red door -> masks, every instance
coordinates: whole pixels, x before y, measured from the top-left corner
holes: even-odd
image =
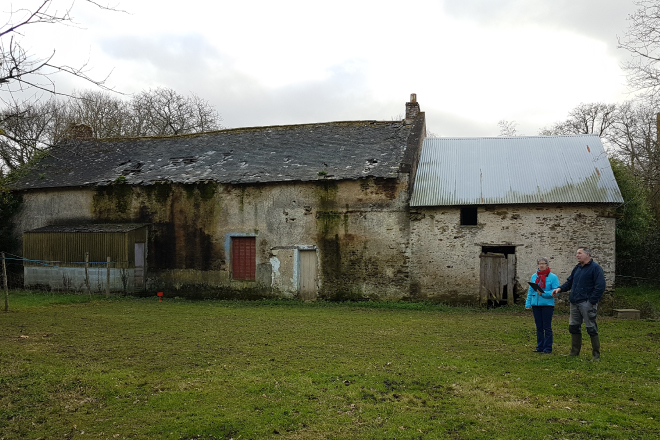
[[[255,237],[232,237],[232,277],[234,280],[253,281],[256,279],[256,252]]]

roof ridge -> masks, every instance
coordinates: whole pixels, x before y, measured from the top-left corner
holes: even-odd
[[[69,139],[63,143],[65,144],[73,142],[77,143],[90,141],[103,142],[111,142],[126,141],[147,140],[170,139],[190,138],[214,134],[243,132],[254,131],[261,131],[267,129],[286,129],[299,127],[303,127],[341,125],[354,125],[369,124],[388,125],[397,124],[404,125],[403,121],[359,120],[353,121],[335,121],[297,124],[277,125],[257,126],[230,128],[203,132],[174,135],[152,136],[136,136],[114,137],[83,139]]]
[[[532,135],[510,136],[482,136],[460,137],[456,136],[440,137],[426,137],[425,139],[457,140],[465,140],[488,139],[499,139],[504,140],[532,138],[558,138],[581,137],[596,137],[600,138],[600,136],[593,134],[571,134],[569,135]]]

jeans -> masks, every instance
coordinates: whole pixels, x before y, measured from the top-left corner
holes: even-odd
[[[536,325],[537,343],[536,351],[540,352],[551,353],[552,351],[553,340],[552,321],[554,310],[554,306],[533,306],[532,310]]]

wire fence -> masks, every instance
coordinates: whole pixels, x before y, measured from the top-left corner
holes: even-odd
[[[104,294],[112,292],[133,292],[141,286],[139,280],[145,275],[142,268],[129,267],[129,261],[112,260],[108,257],[105,261],[57,261],[28,259],[4,251],[2,259],[5,283],[10,288],[33,288],[41,290],[48,290]]]

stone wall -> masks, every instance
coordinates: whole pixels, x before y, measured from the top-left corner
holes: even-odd
[[[189,185],[157,184],[145,186],[119,184],[91,189],[25,191],[22,212],[18,216],[17,233],[51,224],[100,223],[151,223],[147,253],[148,289],[190,296],[213,297],[260,297],[274,295],[295,298],[298,288],[296,253],[300,249],[316,250],[318,257],[318,297],[337,299],[398,299],[408,292],[408,253],[407,173],[398,179],[367,179],[339,182],[320,178],[318,182],[239,186],[208,183]],[[228,242],[236,236],[254,236],[256,240],[256,281],[232,281]]]
[[[518,300],[526,298],[527,282],[536,269],[536,261],[539,256],[548,258],[552,270],[563,283],[576,263],[575,252],[579,246],[592,247],[594,260],[598,262],[605,271],[608,289],[613,289],[615,269],[615,220],[611,207],[588,205],[509,205],[479,207],[477,226],[460,226],[460,207],[428,208],[417,208],[411,213],[410,268],[412,297],[457,303],[476,303],[479,299],[480,267],[480,255],[484,246],[514,248],[517,263],[516,270]]]
[[[614,286],[615,221],[611,207],[588,205],[524,205],[479,207],[477,226],[460,226],[460,207],[408,209],[407,200],[407,173],[397,180],[336,181],[321,179],[317,182],[243,186],[211,184],[183,185],[160,184],[136,187],[125,185],[97,188],[25,192],[22,210],[18,218],[18,232],[52,224],[99,222],[138,222],[152,224],[147,254],[147,271],[150,290],[205,297],[297,297],[299,281],[297,254],[300,250],[315,250],[318,258],[318,297],[332,299],[430,300],[454,303],[476,303],[479,299],[480,255],[484,246],[509,248],[516,255],[516,295],[524,299],[527,281],[536,268],[536,259],[541,256],[548,258],[552,269],[563,283],[575,264],[574,251],[580,246],[590,246],[606,274],[608,289]],[[256,236],[257,281],[232,281],[228,244],[232,234]]]

